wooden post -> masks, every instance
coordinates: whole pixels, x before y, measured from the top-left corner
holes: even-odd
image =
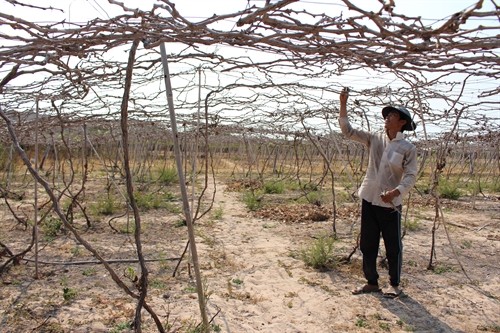
[[[39,279],[38,256],[39,249],[38,246],[39,239],[38,220],[38,182],[35,178],[34,185],[34,236],[35,258],[35,279]],[[35,170],[37,174],[39,170],[38,161],[38,142],[39,120],[39,100],[37,96],[36,101],[35,128],[35,147],[34,158]]]
[[[172,88],[169,73],[167,56],[164,43],[160,43],[160,49],[162,62],[164,73],[164,78],[165,84],[173,138],[173,143],[179,182],[183,204],[183,209],[187,224],[190,247],[195,274],[198,297],[199,305],[203,322],[203,331],[208,333],[209,323],[206,311],[206,306],[202,281],[197,252],[192,217],[190,209],[189,201],[182,164],[182,157],[178,137],[175,112],[173,102]]]

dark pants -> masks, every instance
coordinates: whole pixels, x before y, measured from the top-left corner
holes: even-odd
[[[380,235],[382,234],[385,246],[389,269],[390,284],[394,286],[398,286],[400,282],[400,278],[402,263],[401,219],[400,212],[393,208],[379,207],[364,200],[362,201],[361,222],[361,231],[360,248],[363,255],[363,272],[369,284],[378,284],[377,260],[380,240]],[[401,206],[397,208],[401,211]]]

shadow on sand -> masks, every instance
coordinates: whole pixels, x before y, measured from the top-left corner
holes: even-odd
[[[428,312],[426,308],[421,305],[420,303],[404,293],[396,299],[390,299],[380,296],[381,304],[387,309],[399,318],[402,322],[411,327],[413,332],[452,333],[461,333],[462,331],[453,329],[443,322]]]

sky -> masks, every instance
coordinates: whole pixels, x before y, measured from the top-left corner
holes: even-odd
[[[395,12],[403,13],[409,16],[420,16],[428,20],[432,23],[464,9],[468,8],[476,2],[475,0],[396,0]],[[172,0],[179,12],[194,19],[197,18],[203,18],[226,13],[232,13],[243,9],[250,5],[262,6],[265,0],[213,0],[209,1],[203,0]],[[45,2],[54,4],[54,6],[65,10],[68,20],[79,21],[83,21],[89,18],[113,16],[113,8],[106,1],[100,0],[53,0]],[[317,9],[317,12],[326,12],[326,13],[342,11],[346,12],[345,5],[338,1],[332,0],[314,1],[316,0],[301,0],[299,4],[304,4],[311,8]],[[153,0],[124,0],[123,3],[131,8],[149,9],[153,3],[158,3]],[[353,0],[352,3],[363,8],[377,10],[381,6],[379,0]],[[493,2],[485,0],[484,4],[484,8],[490,8],[494,10]]]
[[[64,20],[68,22],[86,22],[95,18],[101,18],[105,19],[122,13],[122,9],[103,0],[44,0],[44,6],[50,5],[61,10],[54,10],[41,17],[38,10],[35,14],[28,9],[24,8],[20,10],[4,0],[0,0],[0,8],[6,13],[39,23],[46,22],[56,22]],[[469,8],[477,1],[474,0],[396,0],[395,12],[409,16],[421,16],[424,23],[435,27],[440,25],[454,13]],[[179,12],[192,22],[200,21],[211,16],[238,12],[249,6],[264,6],[264,0],[172,0]],[[339,0],[303,0],[291,6],[299,8],[306,5],[309,12],[327,13],[331,16],[339,15],[341,11],[344,16],[350,15],[348,9]],[[393,79],[384,75],[378,75],[365,71],[361,71],[354,73],[349,73],[343,78],[349,85],[358,89],[369,88],[375,85],[389,85]],[[494,80],[489,81],[481,79],[475,85],[471,85],[466,92],[470,99],[474,99],[481,87],[495,88],[499,84]],[[150,9],[153,3],[159,3],[155,0],[121,0],[127,7],[134,8],[138,6],[144,10]],[[382,4],[377,0],[351,0],[354,4],[366,9],[379,10]],[[237,29],[234,20],[228,21],[219,29]],[[491,0],[485,0],[484,7],[493,10],[494,6]],[[229,47],[222,45],[216,45],[215,50],[227,52]],[[23,2],[36,4],[40,2],[33,0],[27,0]],[[229,80],[231,74],[225,74]]]
[[[68,21],[85,22],[94,18],[109,18],[122,11],[115,5],[111,5],[105,0],[45,0],[44,5],[50,5],[63,11],[55,10],[42,18],[38,11],[31,18],[37,21],[56,21],[64,19]],[[476,0],[396,0],[395,12],[412,16],[421,16],[427,24],[439,24],[440,20],[475,4]],[[201,20],[210,16],[236,12],[242,10],[250,5],[263,6],[266,0],[172,0],[179,12],[194,21]],[[299,7],[305,5],[318,13],[341,13],[348,14],[347,8],[339,0],[301,0],[296,4],[291,5]],[[130,8],[150,9],[154,3],[162,3],[155,0],[122,0],[121,2]],[[13,6],[5,0],[0,0],[2,12],[23,17],[28,13],[29,9],[23,9],[22,13],[18,11],[19,7]],[[364,9],[378,10],[382,6],[378,0],[351,0],[352,3]],[[494,10],[494,3],[490,0],[485,0],[482,8]],[[26,0],[22,2],[36,4],[40,2],[33,0]],[[228,22],[229,26],[235,22]]]

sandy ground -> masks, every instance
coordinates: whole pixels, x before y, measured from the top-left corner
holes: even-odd
[[[227,191],[220,183],[216,193],[214,207],[223,211],[222,218],[206,217],[197,224],[197,243],[209,314],[216,332],[267,332],[271,333],[308,332],[500,332],[499,201],[495,198],[477,202],[475,211],[467,201],[444,205],[445,219],[449,223],[446,229],[440,224],[436,239],[435,272],[427,270],[430,255],[433,208],[425,205],[416,208],[409,214],[420,221],[418,230],[409,231],[404,240],[403,295],[396,299],[387,299],[378,294],[353,296],[350,290],[363,283],[360,252],[356,252],[349,264],[339,264],[330,271],[322,272],[306,267],[298,254],[320,236],[331,231],[332,221],[291,223],[269,218],[258,218],[247,210],[239,199],[240,193]],[[1,276],[3,284],[0,289],[0,332],[130,332],[126,325],[134,315],[135,302],[118,288],[101,265],[41,265],[39,279],[33,279],[34,265],[30,264],[13,267]],[[144,215],[144,250],[148,258],[164,258],[148,264],[151,279],[148,302],[171,332],[192,332],[200,317],[194,284],[184,263],[177,277],[171,277],[176,262],[169,259],[178,257],[186,244],[186,227],[176,227],[178,219],[166,217],[160,212],[151,212]],[[105,222],[83,234],[96,248],[108,254],[107,258],[134,258],[132,235],[111,233]],[[54,261],[91,260],[70,235],[60,238],[41,249],[40,257]],[[337,259],[345,256],[354,248],[357,229],[356,214],[344,213],[336,220],[339,239],[335,244],[334,254]],[[14,248],[20,247],[28,236],[5,213],[2,240]],[[137,263],[113,265],[130,287],[134,286],[133,277],[129,278],[138,268]],[[148,314],[144,313],[144,332],[157,332]],[[380,275],[385,279],[386,271],[381,266]]]
[[[348,332],[367,331],[470,332],[494,329],[499,330],[500,316],[499,294],[500,286],[498,222],[475,232],[480,227],[492,223],[492,216],[476,214],[473,221],[468,221],[461,212],[455,216],[448,214],[447,219],[453,218],[454,224],[467,226],[462,228],[451,226],[451,238],[455,241],[460,260],[471,282],[461,270],[441,226],[437,242],[439,246],[437,257],[441,275],[426,270],[430,253],[430,233],[431,221],[423,223],[422,230],[407,235],[405,241],[405,263],[403,279],[404,295],[396,300],[385,299],[380,294],[353,296],[351,290],[364,282],[360,267],[362,261],[358,252],[350,264],[341,264],[330,272],[320,272],[305,267],[303,262],[292,254],[307,246],[317,237],[330,231],[332,222],[319,222],[288,224],[254,218],[246,213],[240,202],[234,200],[234,193],[222,193],[217,198],[224,206],[229,215],[215,227],[213,235],[224,249],[227,258],[234,271],[221,280],[219,272],[205,273],[215,291],[227,288],[228,280],[235,279],[243,281],[238,287],[232,286],[238,297],[228,297],[227,293],[215,293],[211,298],[212,304],[223,305],[221,315],[225,331],[232,332]],[[355,246],[349,234],[353,223],[349,218],[338,221],[337,230],[341,238],[335,248],[339,257],[346,255]],[[385,276],[385,270],[380,268],[381,277]]]

